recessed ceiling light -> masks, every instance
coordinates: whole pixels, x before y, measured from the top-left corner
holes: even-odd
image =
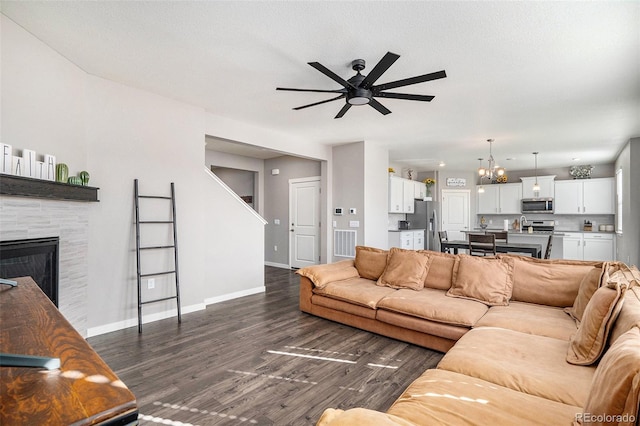
[[[517,158],[513,157],[509,157],[511,158],[506,158],[507,161],[511,160],[515,160]]]
[[[440,161],[439,165],[440,167],[444,167],[445,165],[446,164],[442,161]]]
[[[572,161],[578,161],[581,159],[579,158],[576,157],[572,158]]]

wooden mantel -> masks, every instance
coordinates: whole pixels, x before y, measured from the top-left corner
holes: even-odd
[[[34,368],[0,366],[0,425],[121,425],[136,424],[138,415],[136,398],[101,358],[69,323],[30,277],[16,279],[19,284],[15,287],[0,285],[0,353],[55,357],[60,359],[60,369],[46,370]]]
[[[42,198],[75,201],[94,202],[98,202],[98,188],[94,187],[74,185],[20,176],[0,174],[0,194],[5,195]]]

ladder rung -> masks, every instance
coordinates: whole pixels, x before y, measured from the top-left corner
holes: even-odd
[[[156,199],[166,199],[171,200],[172,198],[168,196],[147,196],[139,195],[138,198]]]
[[[143,224],[165,224],[174,223],[174,221],[141,221],[138,223]]]
[[[144,247],[140,247],[140,250],[160,249],[176,248],[175,247],[175,245],[167,245],[165,246],[154,246]]]
[[[175,270],[172,271],[160,272],[155,273],[141,274],[140,277],[148,277],[153,276],[166,275],[170,274],[175,273]]]
[[[142,303],[140,304],[146,304],[158,302],[177,298],[177,296],[171,296],[167,297],[140,302]]]

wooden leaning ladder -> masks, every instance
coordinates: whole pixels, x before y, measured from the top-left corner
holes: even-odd
[[[181,311],[179,286],[178,253],[176,218],[175,190],[173,181],[171,184],[171,196],[155,196],[139,195],[138,180],[134,178],[135,215],[136,231],[136,246],[137,280],[138,312],[138,332],[142,333],[142,309],[143,305],[159,302],[167,300],[176,299],[178,323],[181,323]],[[175,295],[161,298],[143,301],[142,298],[142,279],[147,277],[160,276],[162,275],[173,275],[175,278]],[[147,273],[142,273],[141,262],[141,251],[146,250],[162,250],[171,248],[174,252],[174,269],[166,271]],[[141,247],[140,245],[141,225],[147,224],[163,224],[172,226],[173,234],[173,245],[168,245],[149,246]],[[161,221],[140,221],[140,199],[155,199],[168,200],[171,202],[172,214],[171,220]]]

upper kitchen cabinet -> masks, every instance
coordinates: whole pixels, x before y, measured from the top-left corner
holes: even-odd
[[[538,176],[537,180],[540,187],[540,190],[537,194],[533,191],[533,187],[536,181],[536,177],[524,177],[520,178],[522,182],[522,198],[555,198],[554,192],[555,174],[550,176]]]
[[[389,198],[388,213],[414,213],[414,201],[416,189],[415,181],[392,176],[389,179]]]
[[[414,198],[419,199],[424,199],[426,196],[426,185],[422,182],[418,181],[414,181]]]
[[[496,184],[484,185],[484,193],[477,193],[477,214],[521,214],[522,183],[513,183],[511,184]]]
[[[555,182],[555,214],[615,214],[615,183],[614,178],[598,178],[596,179],[558,181]]]

